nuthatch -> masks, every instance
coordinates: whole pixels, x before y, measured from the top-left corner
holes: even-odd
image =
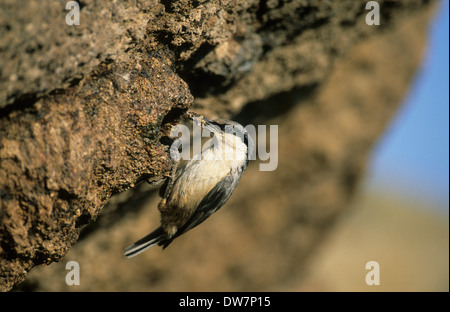
[[[202,123],[213,135],[212,139],[200,155],[196,155],[177,171],[173,171],[173,175],[170,179],[165,193],[158,207],[161,214],[161,225],[157,229],[125,249],[124,256],[132,257],[157,244],[165,248],[177,237],[200,224],[225,204],[232,194],[248,164],[249,147],[253,146],[252,140],[244,127],[233,121],[223,119],[211,120],[201,117]],[[191,116],[200,116],[194,113],[187,113]]]

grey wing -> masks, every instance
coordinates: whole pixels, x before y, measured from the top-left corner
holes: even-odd
[[[200,203],[193,215],[189,218],[187,222],[178,230],[175,236],[178,236],[186,232],[200,224],[210,216],[224,205],[230,197],[232,193],[236,187],[241,177],[242,171],[235,174],[230,173],[214,186]]]

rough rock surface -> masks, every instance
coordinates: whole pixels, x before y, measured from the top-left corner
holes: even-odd
[[[400,102],[419,63],[431,6],[427,1],[379,1],[381,9],[381,26],[368,26],[365,22],[365,2],[350,1],[79,1],[81,9],[80,26],[65,25],[65,2],[45,1],[3,1],[0,5],[0,212],[0,288],[5,291],[24,279],[28,271],[36,265],[60,260],[77,240],[81,227],[89,223],[74,251],[88,277],[83,282],[84,290],[250,290],[289,289],[289,283],[301,275],[301,265],[323,234],[348,204],[363,173],[368,154]],[[250,167],[227,207],[216,216],[163,253],[149,253],[129,262],[121,258],[121,249],[158,224],[157,214],[144,211],[156,210],[154,194],[141,185],[112,199],[97,223],[93,221],[111,196],[133,187],[145,178],[164,176],[170,167],[164,135],[193,102],[194,110],[210,116],[232,117],[244,124],[279,124],[279,167],[272,173],[260,173],[256,163]],[[49,290],[64,289],[60,282],[45,282],[37,276],[64,276],[64,266],[49,266],[22,288]],[[139,276],[144,269],[145,275],[132,284],[124,277]],[[264,259],[264,265],[253,265]]]

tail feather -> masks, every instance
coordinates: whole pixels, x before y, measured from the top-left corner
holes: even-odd
[[[128,247],[124,251],[124,255],[129,258],[133,257],[141,253],[155,244],[167,246],[171,242],[167,242],[167,235],[163,229],[160,227],[157,229]]]

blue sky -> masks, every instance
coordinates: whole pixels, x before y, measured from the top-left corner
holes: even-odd
[[[449,1],[443,0],[433,22],[430,26],[427,52],[421,68],[417,75],[401,109],[390,128],[379,143],[373,156],[367,181],[369,186],[384,190],[392,190],[416,198],[420,197],[440,204],[442,209],[448,212],[449,198]]]

